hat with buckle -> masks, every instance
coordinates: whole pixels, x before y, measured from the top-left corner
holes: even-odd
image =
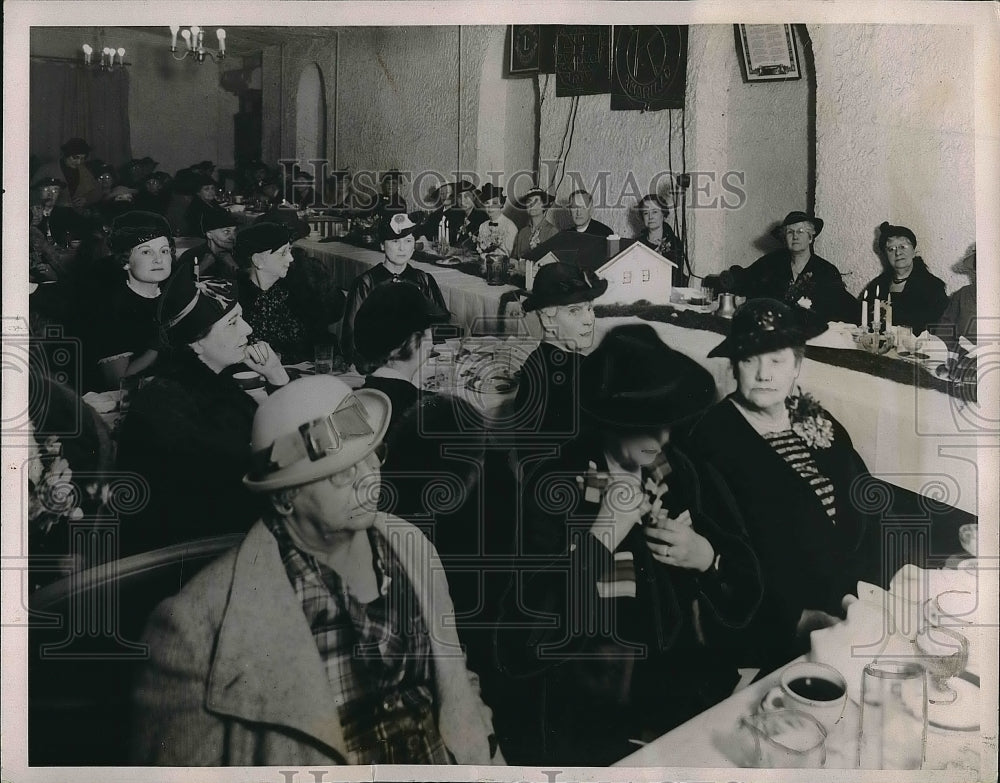
[[[153,212],[133,210],[125,213],[114,219],[110,230],[108,244],[113,253],[122,253],[130,250],[154,238],[165,237],[172,242],[172,231],[169,223],[163,216]]]
[[[355,344],[362,357],[370,362],[382,360],[406,342],[413,333],[422,332],[434,324],[449,321],[449,315],[426,297],[415,284],[403,282],[386,282],[375,287],[360,306],[354,321]]]
[[[388,427],[391,410],[389,398],[379,391],[368,389],[353,390],[340,379],[325,374],[298,379],[279,389],[260,404],[254,418],[251,437],[251,469],[244,479],[244,485],[253,492],[263,492],[303,485],[338,473],[356,464],[373,452],[380,444]]]
[[[581,411],[589,419],[618,428],[659,428],[703,410],[715,401],[716,387],[712,374],[693,359],[663,343],[649,324],[629,324],[616,327],[608,332],[596,349],[584,358],[580,370]]]
[[[523,303],[524,312],[528,312],[550,306],[568,305],[586,301],[591,301],[602,295],[607,289],[609,283],[592,272],[583,270],[575,265],[560,262],[543,265],[535,274],[532,290]]]
[[[398,212],[379,222],[379,237],[381,242],[400,239],[414,234],[419,230],[420,226],[419,222],[414,222],[408,213],[404,212]]]
[[[823,229],[824,224],[823,220],[802,211],[793,211],[788,213],[780,224],[772,231],[772,235],[779,239],[782,238],[784,230],[787,226],[803,222],[808,222],[813,226],[814,232],[814,238],[818,236]]]
[[[804,346],[807,341],[825,332],[828,326],[824,319],[810,310],[794,306],[769,298],[759,298],[747,301],[737,309],[733,316],[729,336],[708,353],[708,357],[726,357],[735,360],[792,347]]]
[[[233,281],[217,278],[198,278],[195,263],[186,263],[174,272],[167,282],[159,299],[157,318],[161,330],[170,344],[174,346],[189,345],[204,337],[218,321],[235,308],[238,302],[236,287]]]

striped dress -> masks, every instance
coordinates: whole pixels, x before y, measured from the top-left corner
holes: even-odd
[[[763,437],[776,452],[812,489],[819,499],[832,523],[836,525],[836,510],[834,486],[829,478],[820,472],[809,448],[803,438],[790,429],[765,433]]]

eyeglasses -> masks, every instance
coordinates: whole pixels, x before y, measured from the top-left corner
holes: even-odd
[[[894,254],[898,252],[904,252],[908,251],[912,249],[909,244],[900,245],[886,246],[885,251],[889,254]]]
[[[807,235],[811,237],[814,235],[810,229],[802,228],[798,228],[796,229],[786,229],[784,233],[787,236],[798,236]]]
[[[315,462],[340,451],[348,441],[366,437],[371,438],[375,435],[367,410],[356,396],[348,395],[333,413],[302,424],[296,431],[277,438],[271,446],[256,452],[252,457],[255,476],[263,476],[285,468],[304,460]]]

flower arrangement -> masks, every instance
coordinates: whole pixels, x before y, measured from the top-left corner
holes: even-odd
[[[789,397],[786,402],[793,431],[803,439],[810,448],[827,448],[832,445],[834,437],[833,426],[825,411],[817,400],[806,392],[798,395]]]

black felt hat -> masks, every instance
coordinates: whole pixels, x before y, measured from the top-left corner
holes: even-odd
[[[34,184],[35,188],[41,189],[49,187],[55,187],[66,188],[67,184],[62,180],[52,177],[46,177],[41,179]]]
[[[607,290],[608,282],[592,272],[583,270],[576,265],[556,262],[541,267],[535,274],[531,292],[525,299],[522,306],[526,312],[550,306],[568,305],[592,300],[600,296]]]
[[[113,253],[123,253],[145,242],[161,236],[171,239],[172,231],[169,223],[162,215],[152,212],[132,210],[115,218],[111,226],[108,242]]]
[[[906,237],[915,249],[917,242],[915,233],[907,227],[900,225],[893,225],[886,222],[882,222],[879,227],[878,247],[880,252],[884,253],[886,244],[890,237]]]
[[[654,329],[649,324],[629,324],[616,327],[608,332],[597,348],[582,361],[580,373],[581,410],[586,418],[619,428],[658,428],[687,417],[704,409],[714,402],[717,393],[712,374],[693,359],[671,348],[661,341]]]
[[[268,222],[256,222],[236,232],[234,251],[234,257],[237,263],[243,268],[249,268],[252,257],[255,253],[275,251],[292,241],[292,235],[288,226],[283,224]]]
[[[355,318],[354,324],[355,344],[362,357],[370,362],[382,360],[406,342],[413,333],[422,332],[433,324],[446,322],[450,316],[431,301],[412,283],[402,282],[386,282],[375,287],[362,303]]]
[[[209,231],[222,228],[234,227],[238,225],[234,216],[227,210],[223,208],[213,209],[204,210],[201,217],[201,235],[204,236]]]
[[[387,219],[381,220],[379,224],[379,238],[381,242],[392,240],[400,239],[418,232],[420,228],[419,214],[416,221],[410,214],[401,211],[390,215],[386,215]]]
[[[823,229],[824,223],[822,219],[801,211],[793,211],[788,213],[780,224],[772,231],[772,235],[780,239],[784,230],[787,226],[802,222],[808,222],[812,224],[814,229],[814,237],[818,236]]]
[[[809,340],[826,331],[828,327],[824,319],[810,310],[786,304],[770,298],[751,299],[739,307],[733,316],[729,336],[709,352],[708,357],[727,357],[734,360],[791,347],[803,346]]]
[[[499,199],[501,205],[505,203],[506,198],[503,187],[495,186],[492,182],[488,182],[483,185],[478,194],[481,203],[485,204],[494,199]]]
[[[91,147],[84,139],[77,137],[68,139],[60,148],[65,157],[78,154],[89,154]]]
[[[541,188],[533,187],[517,199],[516,204],[519,209],[527,209],[527,203],[532,197],[537,196],[541,198],[543,206],[547,207],[551,206],[554,201],[554,197],[549,193]]]
[[[216,278],[198,278],[194,263],[187,263],[177,269],[167,282],[160,297],[157,313],[157,317],[161,330],[170,344],[176,347],[190,344],[204,337],[216,322],[233,310],[237,303],[237,289],[233,281]]]

